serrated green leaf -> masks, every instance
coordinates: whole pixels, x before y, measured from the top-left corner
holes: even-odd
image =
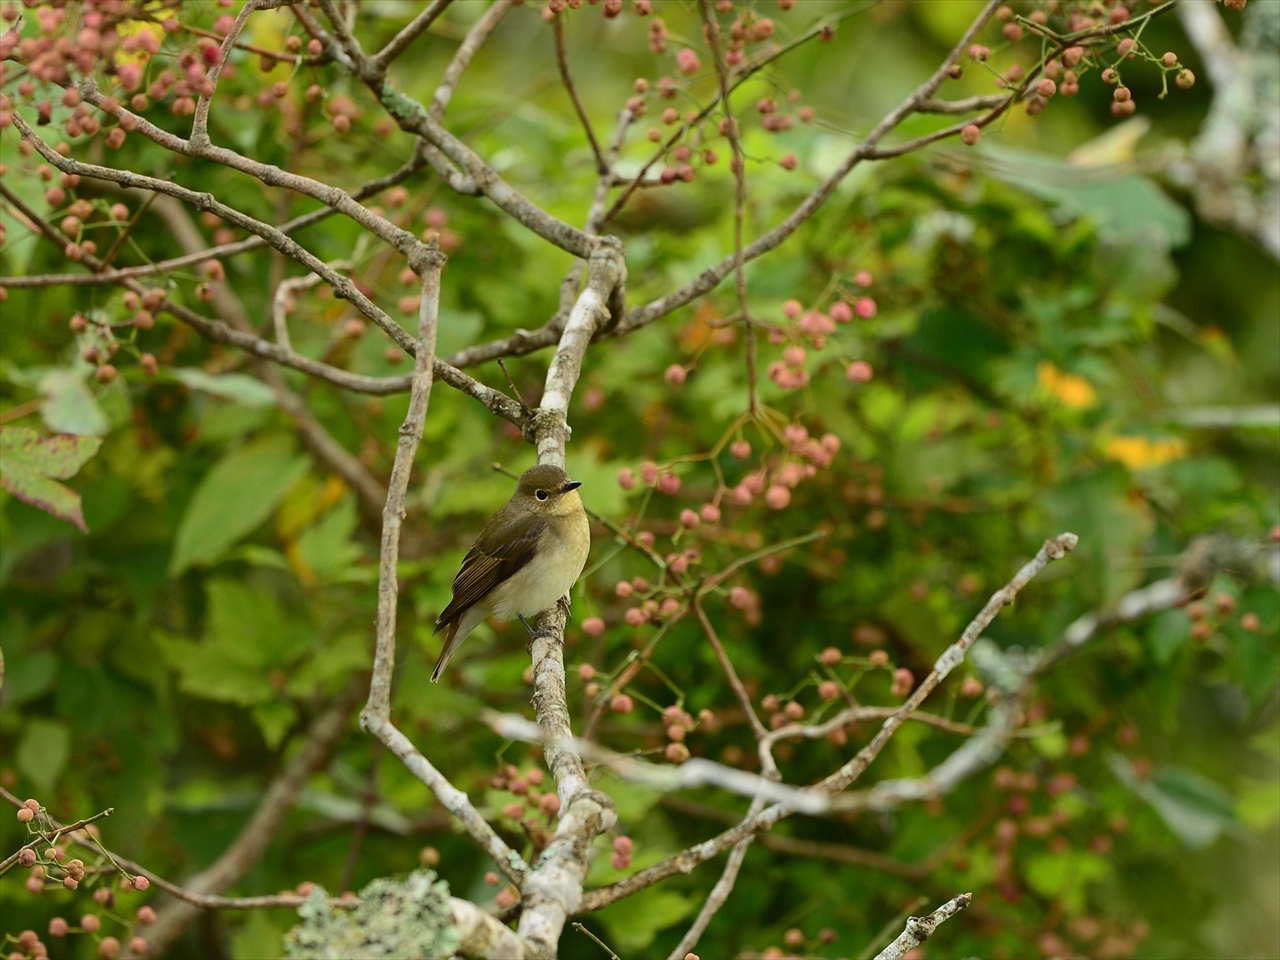
[[[65,479],[75,475],[82,465],[98,451],[102,442],[100,437],[63,435],[42,437],[32,429],[24,427],[0,428],[0,484],[19,500],[73,524],[83,532],[89,532],[83,517],[80,495],[52,478]]]
[[[196,490],[179,527],[169,568],[170,576],[177,576],[193,565],[210,563],[220,558],[230,546],[257,527],[276,507],[289,489],[308,469],[308,459],[294,452],[291,441],[281,436],[266,436],[230,453],[209,472]]]
[[[350,540],[358,521],[357,511],[354,497],[348,495],[331,511],[319,521],[304,531],[296,542],[296,558],[321,582],[328,582],[340,577],[361,558],[363,552],[360,546]]]

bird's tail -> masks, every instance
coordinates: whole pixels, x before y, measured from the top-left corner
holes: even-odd
[[[442,651],[431,676],[431,682],[436,682],[466,636],[458,636],[460,621],[455,619],[448,627]]]

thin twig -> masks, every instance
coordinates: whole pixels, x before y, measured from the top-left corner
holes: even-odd
[[[910,917],[902,934],[877,955],[875,960],[900,960],[930,937],[941,923],[968,907],[972,899],[972,893],[964,893],[947,902],[925,917]]]
[[[428,29],[450,4],[453,0],[435,0],[423,10],[377,53],[371,59],[374,68],[385,73],[390,64],[402,54],[416,38]]]
[[[558,14],[553,20],[557,65],[564,86],[589,142],[595,160],[598,175],[604,176],[610,171],[596,137],[590,121],[581,102],[569,71],[564,34],[564,14]]]
[[[1025,565],[1004,588],[997,592],[956,641],[939,658],[930,674],[905,703],[884,724],[876,737],[849,762],[817,785],[827,791],[837,791],[851,784],[878,754],[888,740],[942,678],[963,661],[964,653],[1004,605],[1011,602],[1018,591],[1049,563],[1064,556],[1078,542],[1075,534],[1066,533],[1045,542],[1034,558]],[[584,894],[580,914],[598,909],[678,873],[685,873],[731,847],[747,836],[769,829],[796,811],[784,803],[777,803],[709,840],[638,872],[616,883]],[[875,806],[873,789],[850,801],[857,807]],[[952,765],[956,771],[971,769],[970,755],[966,754]],[[993,710],[1002,725],[1007,727],[1011,711],[1001,712]]]
[[[207,76],[209,87],[208,92],[200,95],[195,110],[190,142],[199,145],[209,144],[208,125],[210,105],[221,75],[230,53],[244,29],[250,16],[257,10],[257,0],[246,0],[220,47],[217,58]]]
[[[713,55],[719,86],[721,107],[725,123],[725,134],[730,142],[732,154],[732,171],[735,181],[735,198],[733,219],[734,265],[739,312],[744,328],[748,394],[748,411],[753,417],[757,410],[757,348],[754,325],[750,314],[743,256],[743,241],[746,200],[745,155],[738,132],[737,122],[732,111],[728,69],[721,46],[721,29],[710,0],[701,0],[700,8],[709,46]]]

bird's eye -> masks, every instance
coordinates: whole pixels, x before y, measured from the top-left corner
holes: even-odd
[[[548,500],[548,493],[544,490],[540,489],[536,491],[536,496],[538,500],[543,501]]]

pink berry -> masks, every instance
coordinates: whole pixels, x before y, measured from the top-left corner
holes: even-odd
[[[658,488],[663,494],[672,495],[678,493],[681,487],[681,480],[675,473],[666,473],[661,476],[658,481]]]
[[[832,320],[841,324],[851,322],[853,315],[852,308],[845,301],[838,301],[830,307],[829,314]]]
[[[772,509],[777,510],[782,510],[790,503],[791,497],[791,491],[785,486],[776,484],[769,487],[765,495],[766,504]]]
[[[803,308],[799,301],[792,299],[788,299],[783,305],[783,312],[786,317],[790,319],[794,319],[802,313]]]
[[[610,708],[613,712],[621,714],[628,714],[632,712],[634,708],[634,702],[631,697],[625,694],[619,694],[612,699],[610,703]]]
[[[961,130],[961,139],[964,144],[970,146],[977,144],[981,136],[981,129],[975,124],[968,124]]]
[[[617,481],[620,487],[625,490],[630,490],[634,488],[635,484],[635,475],[631,468],[624,468],[619,471]]]
[[[873,371],[870,364],[862,360],[858,360],[849,364],[846,370],[846,375],[849,380],[855,382],[869,382],[873,376]]]
[[[730,453],[735,459],[744,460],[750,456],[751,452],[751,445],[746,439],[741,439],[733,442],[730,446]]]
[[[679,518],[682,525],[690,529],[698,527],[701,521],[698,513],[691,509],[687,508],[682,510]]]
[[[779,165],[785,170],[789,171],[793,170],[797,167],[798,163],[796,156],[794,154],[788,153],[781,158]]]
[[[702,520],[707,523],[712,524],[718,523],[721,518],[721,512],[718,506],[712,503],[706,503],[700,509],[699,513]]]
[[[684,366],[677,364],[673,364],[666,369],[665,374],[665,378],[667,382],[673,385],[681,385],[686,381],[688,372]]]
[[[584,620],[582,626],[583,632],[587,635],[593,637],[600,637],[605,631],[605,623],[603,619],[599,617],[589,617]]]
[[[640,472],[642,481],[647,485],[652,485],[657,481],[659,474],[658,467],[652,461],[647,461],[641,465]]]
[[[877,312],[877,305],[875,300],[870,297],[862,297],[857,300],[854,305],[854,311],[859,318],[864,319],[870,319],[876,316]]]

